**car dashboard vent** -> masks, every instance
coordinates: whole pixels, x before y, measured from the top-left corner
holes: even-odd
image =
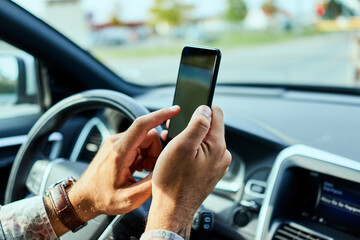
[[[331,240],[331,238],[326,237],[316,233],[303,227],[299,227],[294,224],[285,224],[278,228],[278,229],[276,233],[273,238],[273,240]]]
[[[89,162],[93,159],[100,147],[102,143],[103,139],[101,133],[95,125],[91,130],[86,140],[80,153],[78,157],[78,159],[82,161]]]
[[[105,139],[110,136],[109,131],[103,122],[99,118],[95,117],[86,123],[81,132],[75,144],[73,151],[70,156],[70,161],[74,162],[80,160],[78,161],[90,162],[94,157]]]

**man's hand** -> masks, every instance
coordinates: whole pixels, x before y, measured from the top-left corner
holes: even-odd
[[[129,129],[123,133],[111,136],[105,142],[80,179],[70,190],[69,197],[75,208],[79,216],[83,221],[87,221],[95,217],[100,214],[116,215],[126,213],[141,206],[151,195],[151,174],[137,183],[132,176],[135,170],[152,170],[158,157],[162,150],[161,143],[157,131],[153,128],[178,114],[179,107],[166,108],[136,119]]]
[[[231,154],[226,148],[224,133],[224,125],[222,112],[219,107],[213,107],[212,111],[206,106],[201,106],[196,111],[186,129],[169,143],[160,155],[156,164],[153,174],[153,183],[152,190],[153,198],[151,206],[146,230],[161,229],[169,230],[182,235],[186,240],[190,235],[190,227],[193,215],[197,209],[204,200],[211,192],[217,183],[225,174],[231,161]]]
[[[138,118],[134,122],[127,131],[110,137],[105,141],[87,169],[76,184],[71,187],[68,193],[70,201],[74,207],[76,213],[81,220],[86,222],[101,214],[115,215],[127,213],[141,206],[151,195],[151,182],[152,174],[137,183],[132,175],[135,170],[152,170],[159,155],[162,150],[162,146],[157,132],[154,128],[169,119],[177,115],[181,109],[177,106],[174,106],[167,109],[163,109]],[[58,237],[69,231],[58,219],[51,206],[50,199],[46,197],[44,199],[49,218]]]

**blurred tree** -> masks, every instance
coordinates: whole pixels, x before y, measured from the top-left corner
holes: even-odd
[[[334,0],[331,0],[327,3],[326,10],[324,17],[326,19],[335,19],[341,15],[343,11],[343,7],[339,2]]]
[[[247,11],[246,5],[244,1],[245,0],[227,0],[228,2],[228,8],[226,14],[226,18],[231,21],[240,21],[244,19],[246,15]]]
[[[169,25],[170,27],[179,26],[185,23],[189,20],[190,16],[190,13],[193,8],[193,6],[188,4],[184,4],[179,0],[155,0],[155,4],[154,5],[150,10],[152,14],[152,22],[151,20],[152,25],[160,24],[165,23]]]
[[[276,5],[274,0],[269,0],[265,1],[262,7],[264,12],[268,15],[272,15],[276,13],[277,11],[278,13],[278,9]]]

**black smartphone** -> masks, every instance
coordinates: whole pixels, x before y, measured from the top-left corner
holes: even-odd
[[[168,130],[167,143],[185,129],[189,122],[194,111],[201,105],[206,105],[211,107],[221,58],[221,54],[220,50],[216,48],[197,46],[185,46],[183,49],[180,64],[177,81],[173,103],[173,105],[179,105],[181,109],[180,113],[172,119]]]

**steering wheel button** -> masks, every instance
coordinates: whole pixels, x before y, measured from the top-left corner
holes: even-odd
[[[210,216],[206,216],[205,218],[204,216],[204,222],[207,223],[211,223],[211,217]]]
[[[203,224],[203,229],[205,230],[209,230],[210,228],[210,224]]]

